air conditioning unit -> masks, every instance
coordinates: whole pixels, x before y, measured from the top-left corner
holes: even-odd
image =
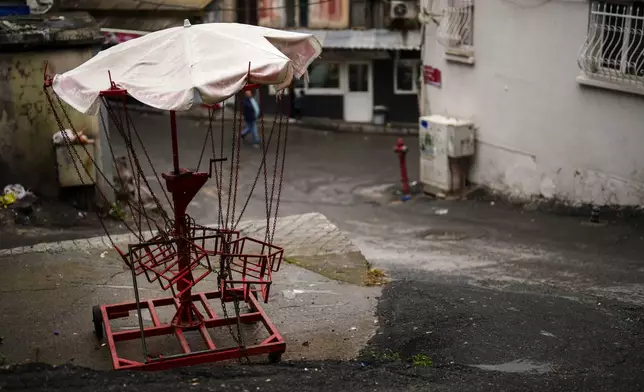
[[[31,13],[39,15],[47,13],[54,5],[54,0],[27,0],[27,4],[29,7]]]
[[[406,19],[410,20],[413,19],[417,19],[418,14],[416,4],[414,1],[409,1],[391,0],[390,3],[390,17],[393,19]]]
[[[473,123],[468,120],[452,118],[438,115],[434,115],[419,118],[420,173],[420,179],[425,192],[437,196],[445,196],[463,191],[466,185],[469,170],[470,158],[475,152],[475,128]]]

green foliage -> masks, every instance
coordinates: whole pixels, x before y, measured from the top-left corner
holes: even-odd
[[[124,220],[126,216],[126,213],[120,204],[118,202],[113,204],[112,203],[110,210],[109,209],[109,214],[112,218],[120,220]]]
[[[366,359],[372,360],[380,362],[394,362],[402,360],[400,354],[393,351],[389,349],[385,349],[381,351],[374,349],[366,349],[363,354]]]
[[[430,367],[434,364],[433,363],[432,359],[428,356],[424,354],[417,354],[412,357],[412,361],[414,365],[414,366],[423,367]]]

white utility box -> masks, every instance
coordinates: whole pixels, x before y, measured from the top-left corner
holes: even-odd
[[[58,170],[58,178],[61,187],[70,187],[94,185],[96,181],[96,169],[94,164],[95,146],[94,141],[84,144],[73,144],[69,146],[63,145],[56,145],[55,147]]]
[[[457,192],[464,188],[467,180],[467,173],[469,169],[469,158],[475,154],[475,128],[472,121],[447,117],[439,115],[432,115],[419,118],[420,173],[420,179],[426,192],[437,195],[442,195]]]

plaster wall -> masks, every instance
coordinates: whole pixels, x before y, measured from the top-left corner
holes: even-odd
[[[478,128],[477,155],[471,177],[473,181],[520,198],[536,197],[558,198],[571,203],[593,203],[605,205],[644,205],[644,96],[579,85],[576,78],[581,72],[577,65],[577,56],[586,36],[588,19],[589,2],[581,0],[555,0],[528,6],[518,1],[487,0],[477,2],[474,19],[475,66],[445,61],[445,48],[436,42],[436,26],[431,22],[426,29],[424,63],[442,70],[442,87],[424,85],[424,113],[450,115],[474,120]]]

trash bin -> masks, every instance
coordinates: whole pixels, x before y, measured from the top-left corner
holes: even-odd
[[[71,130],[58,131],[53,137],[53,142],[55,150],[58,172],[59,183],[61,187],[71,187],[91,185],[95,185],[96,181],[95,152],[95,141],[82,134],[79,130],[78,135]]]
[[[374,106],[373,109],[373,123],[377,125],[385,125],[387,122],[388,112],[388,108],[385,106],[380,105],[378,106]]]

